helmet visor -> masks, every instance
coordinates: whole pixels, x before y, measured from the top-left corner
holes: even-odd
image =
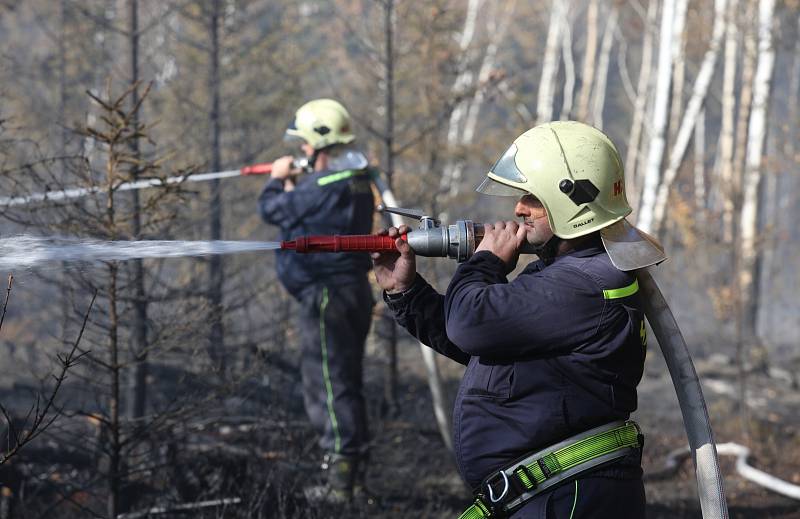
[[[503,184],[492,178],[487,176],[476,189],[477,192],[488,195],[497,196],[507,196],[520,197],[528,194],[527,191]]]
[[[507,180],[513,183],[523,183],[527,182],[527,178],[522,173],[517,166],[515,158],[518,150],[516,144],[512,144],[500,158],[499,158],[489,171],[501,179]]]
[[[513,196],[518,197],[527,194],[525,190],[520,188],[514,187],[503,181],[507,181],[517,184],[523,184],[528,181],[517,166],[515,158],[518,150],[516,144],[512,144],[491,168],[486,178],[475,190],[487,195],[502,196]]]
[[[283,138],[284,142],[301,144],[305,143],[306,139],[302,137],[301,133],[296,124],[296,120],[293,119],[287,127],[284,134]]]

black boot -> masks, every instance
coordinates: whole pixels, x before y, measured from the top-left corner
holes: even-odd
[[[330,504],[346,504],[352,500],[355,480],[360,460],[356,457],[331,453],[324,456],[321,467],[325,474],[325,483],[304,488],[304,494],[309,503]]]

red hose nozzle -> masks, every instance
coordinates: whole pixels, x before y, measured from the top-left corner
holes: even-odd
[[[261,163],[248,166],[240,168],[241,175],[245,176],[247,175],[251,175],[270,174],[272,171],[272,163]]]
[[[321,236],[305,236],[281,242],[281,250],[293,250],[298,253],[335,252],[376,252],[396,250],[395,239],[385,235],[325,235]],[[406,239],[404,234],[403,239]]]

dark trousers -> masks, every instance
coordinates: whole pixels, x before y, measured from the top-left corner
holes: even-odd
[[[513,519],[641,519],[645,517],[645,494],[642,479],[620,479],[601,477],[587,477],[571,481],[538,495],[509,517]]]
[[[325,452],[352,456],[361,455],[367,441],[366,408],[363,393],[363,381],[362,372],[365,343],[369,330],[374,302],[366,274],[361,281],[338,285],[332,279],[330,283],[310,286],[299,298],[300,308],[297,317],[301,346],[301,370],[305,408],[310,420],[321,436],[320,445]]]

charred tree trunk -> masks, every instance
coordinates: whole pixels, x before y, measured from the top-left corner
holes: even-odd
[[[67,77],[66,30],[68,22],[67,17],[67,0],[59,0],[59,15],[60,21],[58,47],[59,98],[58,113],[58,119],[61,126],[59,133],[59,154],[62,159],[66,157],[67,139],[66,109],[67,105]],[[69,291],[69,276],[63,263],[61,279],[62,286],[60,291],[61,297],[61,341],[66,345],[69,329],[71,301]],[[63,167],[62,172],[63,178],[67,178],[67,170]]]
[[[211,156],[211,170],[221,171],[221,157],[220,90],[221,79],[220,70],[220,48],[219,29],[222,10],[220,0],[212,0],[209,28],[210,38],[210,70],[208,86],[211,108],[209,115]],[[225,377],[226,365],[223,320],[223,299],[224,267],[221,255],[212,255],[209,260],[209,301],[211,314],[209,344],[211,357],[221,377]],[[222,236],[221,184],[219,179],[212,179],[210,183],[210,240],[220,240]]]
[[[384,99],[386,110],[386,115],[384,131],[384,156],[385,171],[388,187],[393,188],[394,159],[395,161],[394,142],[395,123],[394,74],[394,0],[387,0],[384,5],[385,63],[384,75],[385,85]],[[387,414],[394,415],[400,410],[397,399],[398,372],[397,365],[397,329],[392,312],[384,305],[381,316],[381,320],[388,359],[384,383],[384,400],[383,407]]]
[[[148,348],[147,335],[147,300],[145,292],[143,263],[141,259],[132,260],[133,284],[133,296],[132,349],[134,361],[130,400],[129,416],[134,419],[142,417],[145,412],[147,388],[147,352]],[[132,127],[138,127],[139,88],[139,38],[138,15],[138,0],[129,0],[129,32],[131,84],[133,85],[131,93],[132,113]],[[132,235],[135,240],[141,239],[141,224],[142,220],[139,190],[132,190]],[[131,153],[134,163],[131,173],[131,180],[136,181],[140,175],[136,163],[142,158],[138,139],[134,138],[131,142]]]
[[[120,510],[121,470],[121,432],[120,371],[118,335],[119,328],[117,292],[118,276],[118,263],[111,261],[108,265],[109,280],[108,289],[109,312],[108,347],[109,358],[108,362],[109,382],[109,392],[107,450],[109,461],[107,476],[109,491],[107,499],[107,510],[110,518],[116,518]],[[109,143],[107,167],[107,184],[106,223],[112,240],[116,238],[116,218],[114,202],[114,185],[116,181],[118,165],[115,144]]]

